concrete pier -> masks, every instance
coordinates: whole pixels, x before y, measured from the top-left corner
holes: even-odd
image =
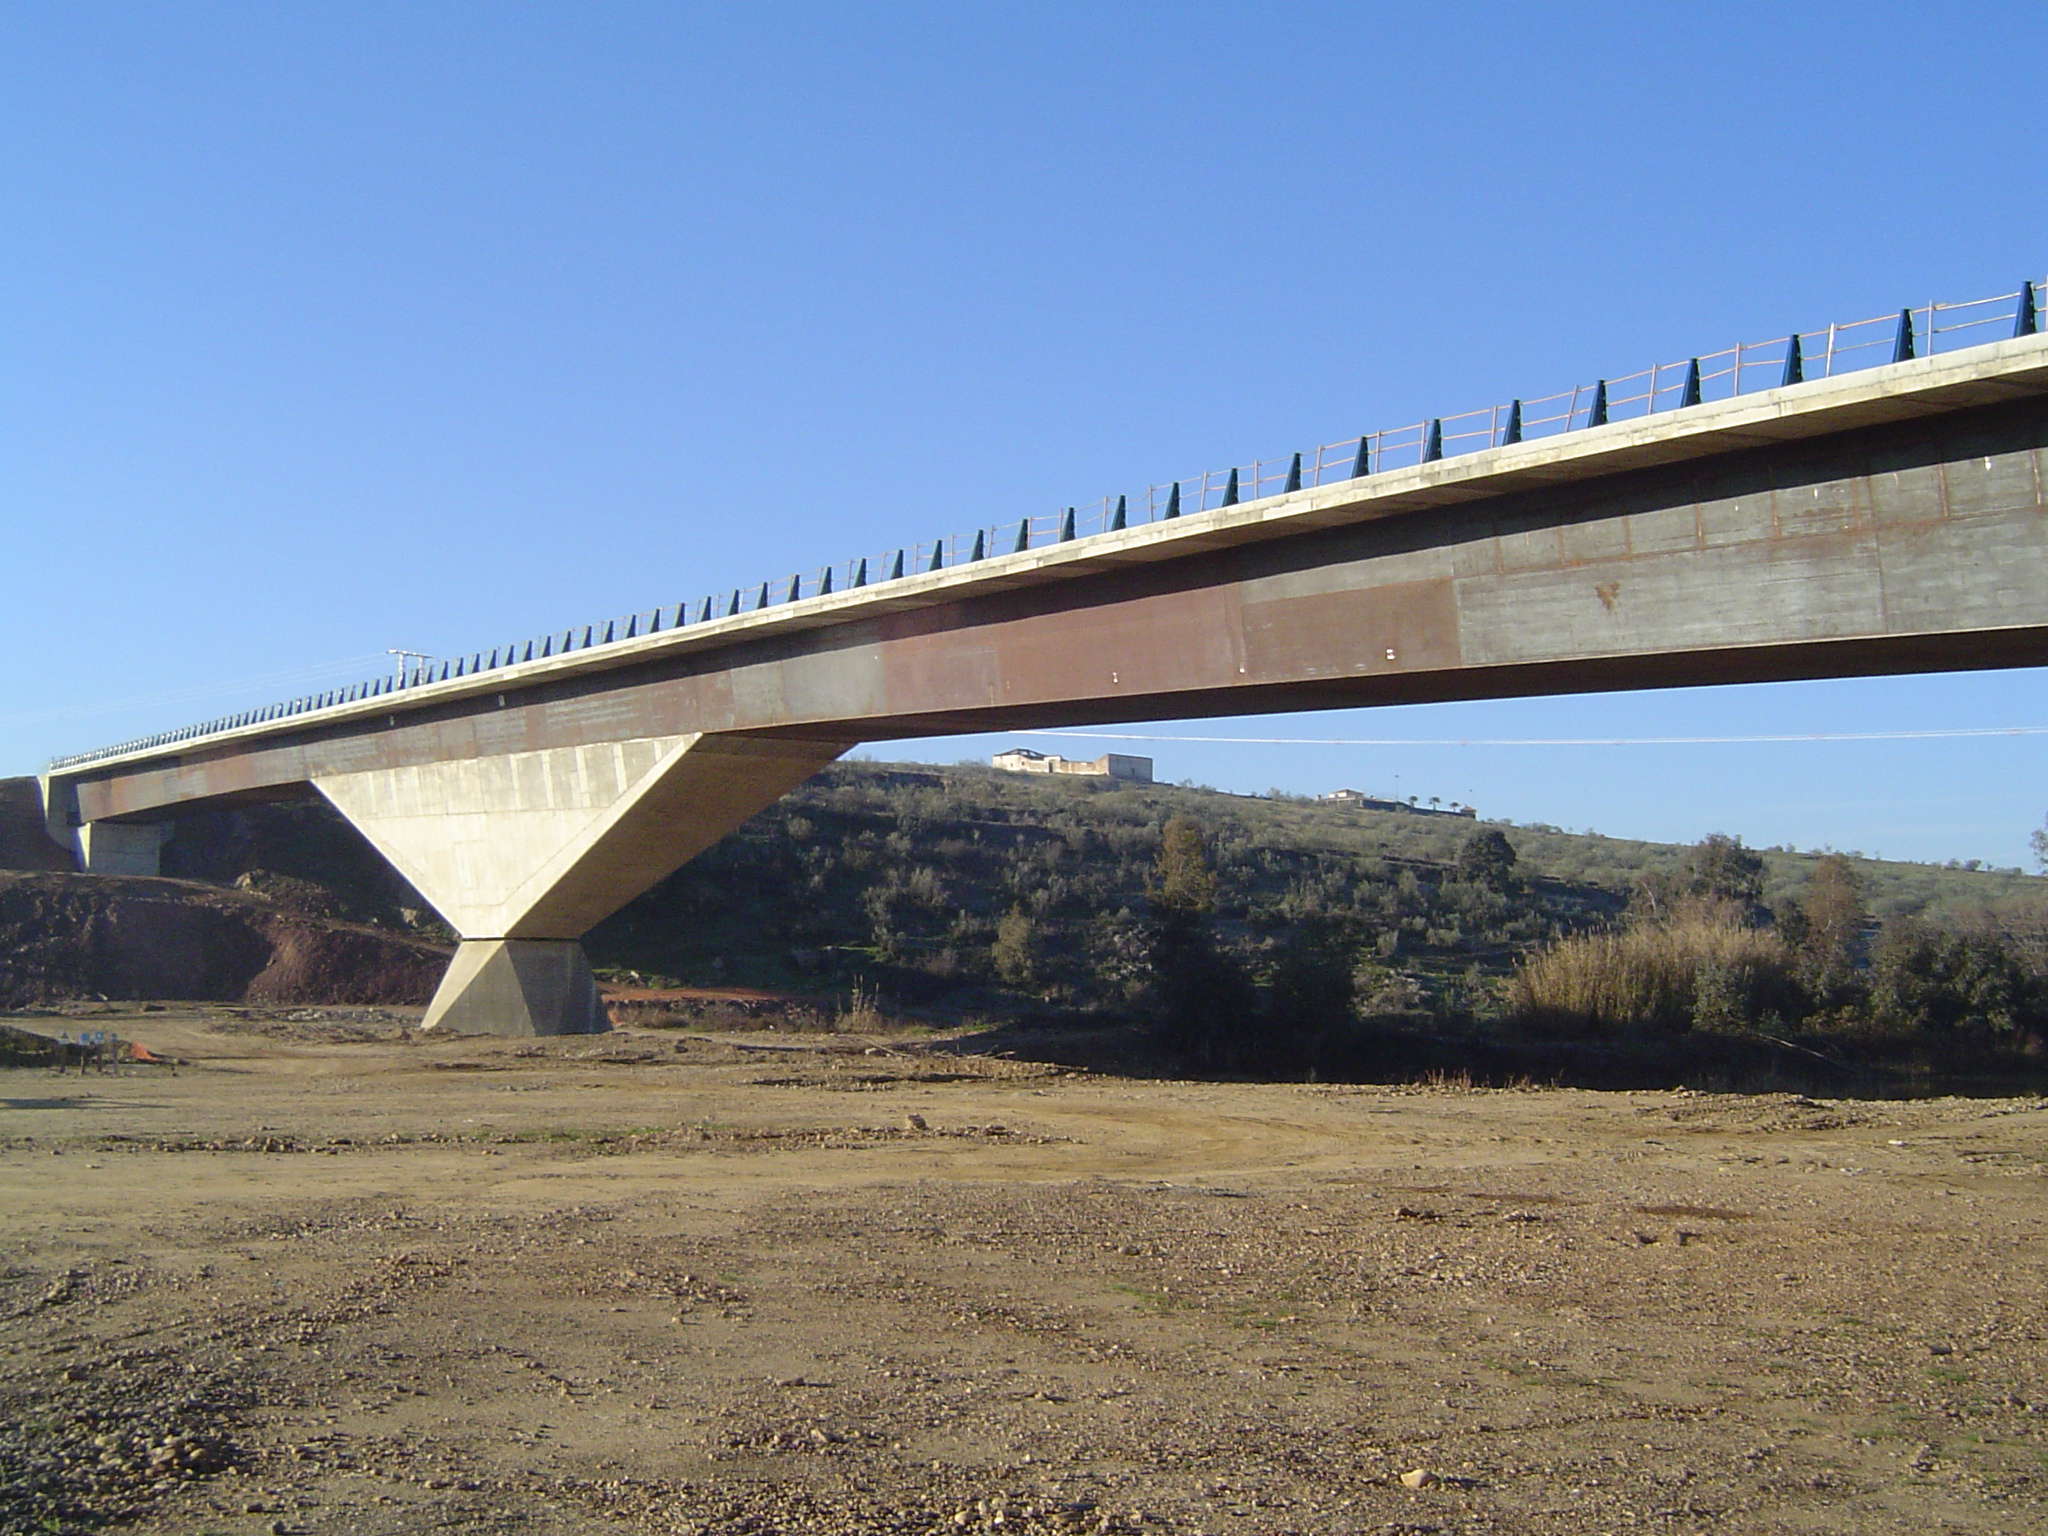
[[[393,863],[461,936],[463,943],[426,1016],[425,1027],[504,1035],[587,1033],[607,1028],[580,938],[588,929],[838,756],[848,743],[770,740],[686,734],[472,757],[313,778],[313,785]]]

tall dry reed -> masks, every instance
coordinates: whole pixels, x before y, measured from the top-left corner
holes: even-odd
[[[1689,904],[1667,918],[1616,931],[1572,936],[1524,958],[1508,984],[1509,1012],[1521,1026],[1560,1031],[1643,1029],[1682,1030],[1697,1022],[1719,1024],[1755,1022],[1759,1010],[1788,987],[1792,954],[1777,934],[1748,926],[1737,909],[1722,903]]]

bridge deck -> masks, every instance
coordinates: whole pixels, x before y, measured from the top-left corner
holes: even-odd
[[[667,663],[692,667],[717,654],[832,629],[852,630],[892,616],[944,609],[1018,589],[1045,589],[1332,529],[1511,498],[1521,492],[1574,485],[1885,425],[1911,422],[1992,403],[2048,397],[2048,335],[2036,335],[1514,444],[1009,554],[746,612],[176,741],[65,762],[52,775],[82,782],[149,765],[192,761],[315,736],[381,730],[476,700],[521,694]],[[917,717],[885,734],[931,734],[974,728],[972,723]],[[1082,710],[1066,720],[1142,718]],[[1169,712],[1203,713],[1197,700]],[[860,723],[861,734],[878,734],[871,722]]]

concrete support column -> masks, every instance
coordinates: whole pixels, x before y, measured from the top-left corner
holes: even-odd
[[[314,786],[394,864],[464,940],[425,1018],[427,1028],[516,1035],[586,1033],[607,1027],[580,939],[588,929],[840,755],[853,743],[689,733],[315,777]]]

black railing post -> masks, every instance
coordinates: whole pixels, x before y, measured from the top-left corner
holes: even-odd
[[[1699,359],[1695,358],[1690,360],[1678,404],[1680,409],[1701,404],[1701,382]]]

